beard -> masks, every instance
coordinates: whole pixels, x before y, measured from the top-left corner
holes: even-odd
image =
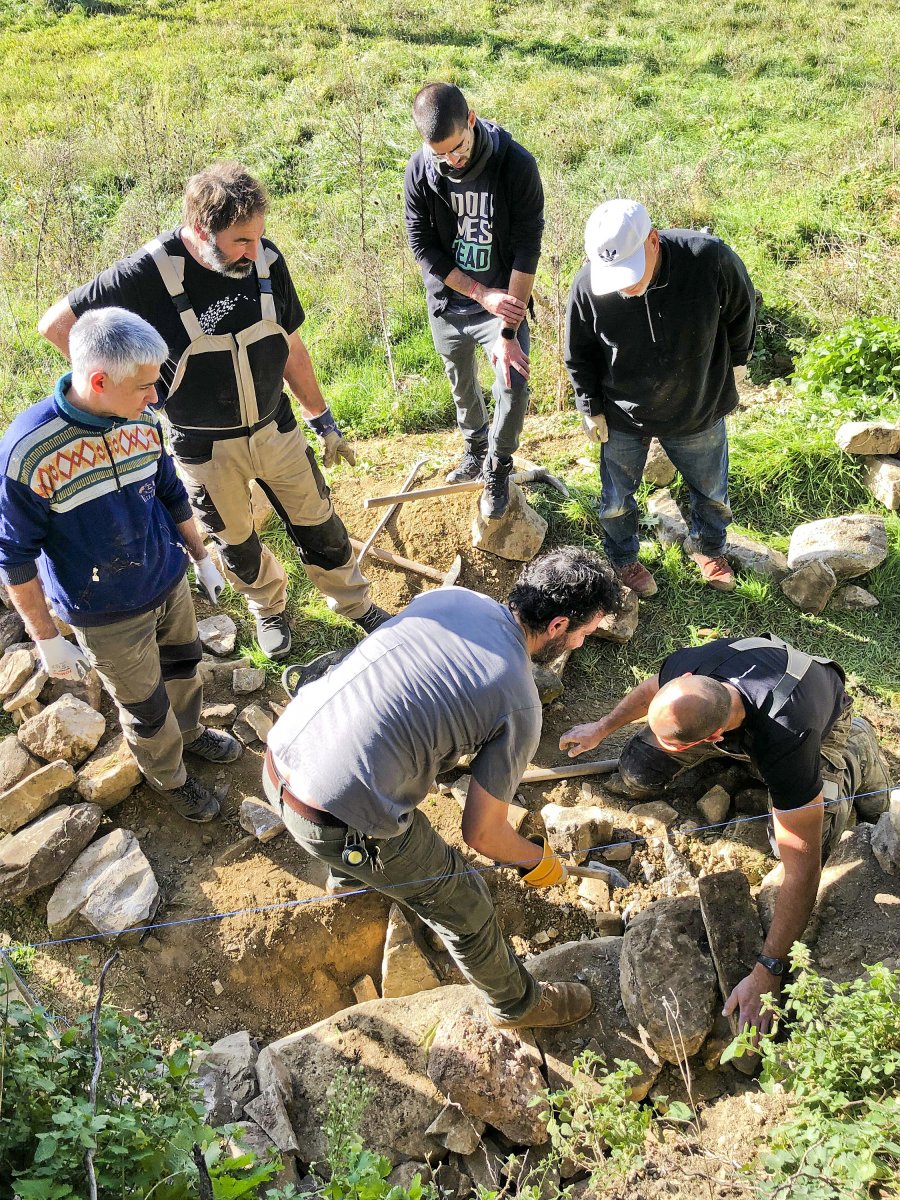
[[[220,250],[214,241],[197,239],[197,243],[200,256],[207,267],[227,277],[239,279],[246,278],[253,269],[254,262],[241,258],[231,263]]]
[[[545,665],[551,662],[561,654],[565,648],[571,631],[567,631],[558,635],[547,643],[543,648],[532,655],[532,661],[541,665]]]

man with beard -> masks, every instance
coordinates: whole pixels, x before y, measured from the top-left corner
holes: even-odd
[[[480,507],[485,519],[500,517],[508,505],[508,480],[527,409],[530,337],[527,320],[544,225],[542,184],[534,158],[499,125],[476,117],[459,88],[437,82],[421,88],[413,103],[413,119],[424,144],[410,159],[405,174],[405,218],[409,243],[424,278],[432,337],[447,374],[466,453],[447,478],[449,483],[484,478]],[[494,370],[494,417],[491,431],[476,367],[479,346],[487,353]]]
[[[287,577],[284,567],[261,542],[254,528],[249,487],[254,479],[269,498],[299,552],[310,579],[324,594],[330,607],[369,633],[389,616],[373,603],[314,457],[298,427],[284,386],[286,382],[323,445],[325,466],[355,459],[323,399],[307,349],[297,332],[305,317],[285,261],[274,244],[263,236],[268,197],[259,183],[239,164],[224,161],[190,178],[183,196],[183,225],[158,237],[57,302],[41,317],[39,331],[67,357],[70,330],[79,316],[95,307],[118,306],[139,314],[157,330],[168,345],[170,357],[162,366],[158,392],[168,419],[172,449],[201,527],[218,543],[228,582],[245,597],[254,616],[259,646],[269,658],[284,658],[291,650],[291,632],[285,616]]]
[[[582,1019],[591,1010],[591,991],[578,983],[537,983],[513,954],[502,935],[486,882],[438,835],[418,808],[442,771],[452,768],[463,754],[471,754],[471,778],[462,819],[462,837],[473,851],[518,868],[525,885],[545,888],[563,880],[566,871],[543,838],[525,840],[507,822],[508,806],[540,739],[542,716],[531,664],[580,646],[606,613],[617,610],[621,592],[608,566],[594,553],[571,545],[538,557],[525,568],[505,605],[467,589],[437,589],[421,595],[318,680],[301,687],[269,735],[263,780],[266,793],[303,849],[329,867],[329,895],[371,887],[405,904],[439,935],[463,974],[484,993],[492,1023],[505,1028],[566,1025]]]
[[[635,493],[640,483],[651,439],[656,436],[682,476],[690,494],[692,555],[704,581],[716,590],[733,591],[735,577],[724,555],[731,514],[728,495],[728,448],[724,417],[738,405],[736,380],[744,377],[755,335],[755,292],[744,265],[736,253],[715,236],[684,229],[656,230],[643,204],[621,198],[599,205],[589,217],[585,232],[586,263],[576,277],[568,299],[565,358],[587,437],[602,444],[600,467],[602,494],[599,512],[606,553],[620,580],[642,597],[654,596],[658,588],[651,574],[638,560],[638,515]]]

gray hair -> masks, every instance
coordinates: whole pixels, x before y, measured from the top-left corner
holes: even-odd
[[[169,355],[167,344],[155,329],[137,314],[118,307],[107,307],[88,311],[76,321],[70,333],[69,350],[73,373],[84,376],[94,371],[103,371],[114,384],[119,384],[144,366],[160,366]]]

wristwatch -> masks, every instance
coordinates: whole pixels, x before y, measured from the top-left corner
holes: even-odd
[[[756,961],[762,965],[773,975],[780,978],[784,972],[785,964],[781,959],[762,954],[759,954]]]
[[[516,332],[514,329],[506,327],[502,327],[500,331],[501,337],[507,340],[512,340],[516,337]]]

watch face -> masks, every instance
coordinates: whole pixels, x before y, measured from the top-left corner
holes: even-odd
[[[511,340],[514,338],[514,331],[510,329],[504,328],[501,331],[501,335],[504,339]]]

